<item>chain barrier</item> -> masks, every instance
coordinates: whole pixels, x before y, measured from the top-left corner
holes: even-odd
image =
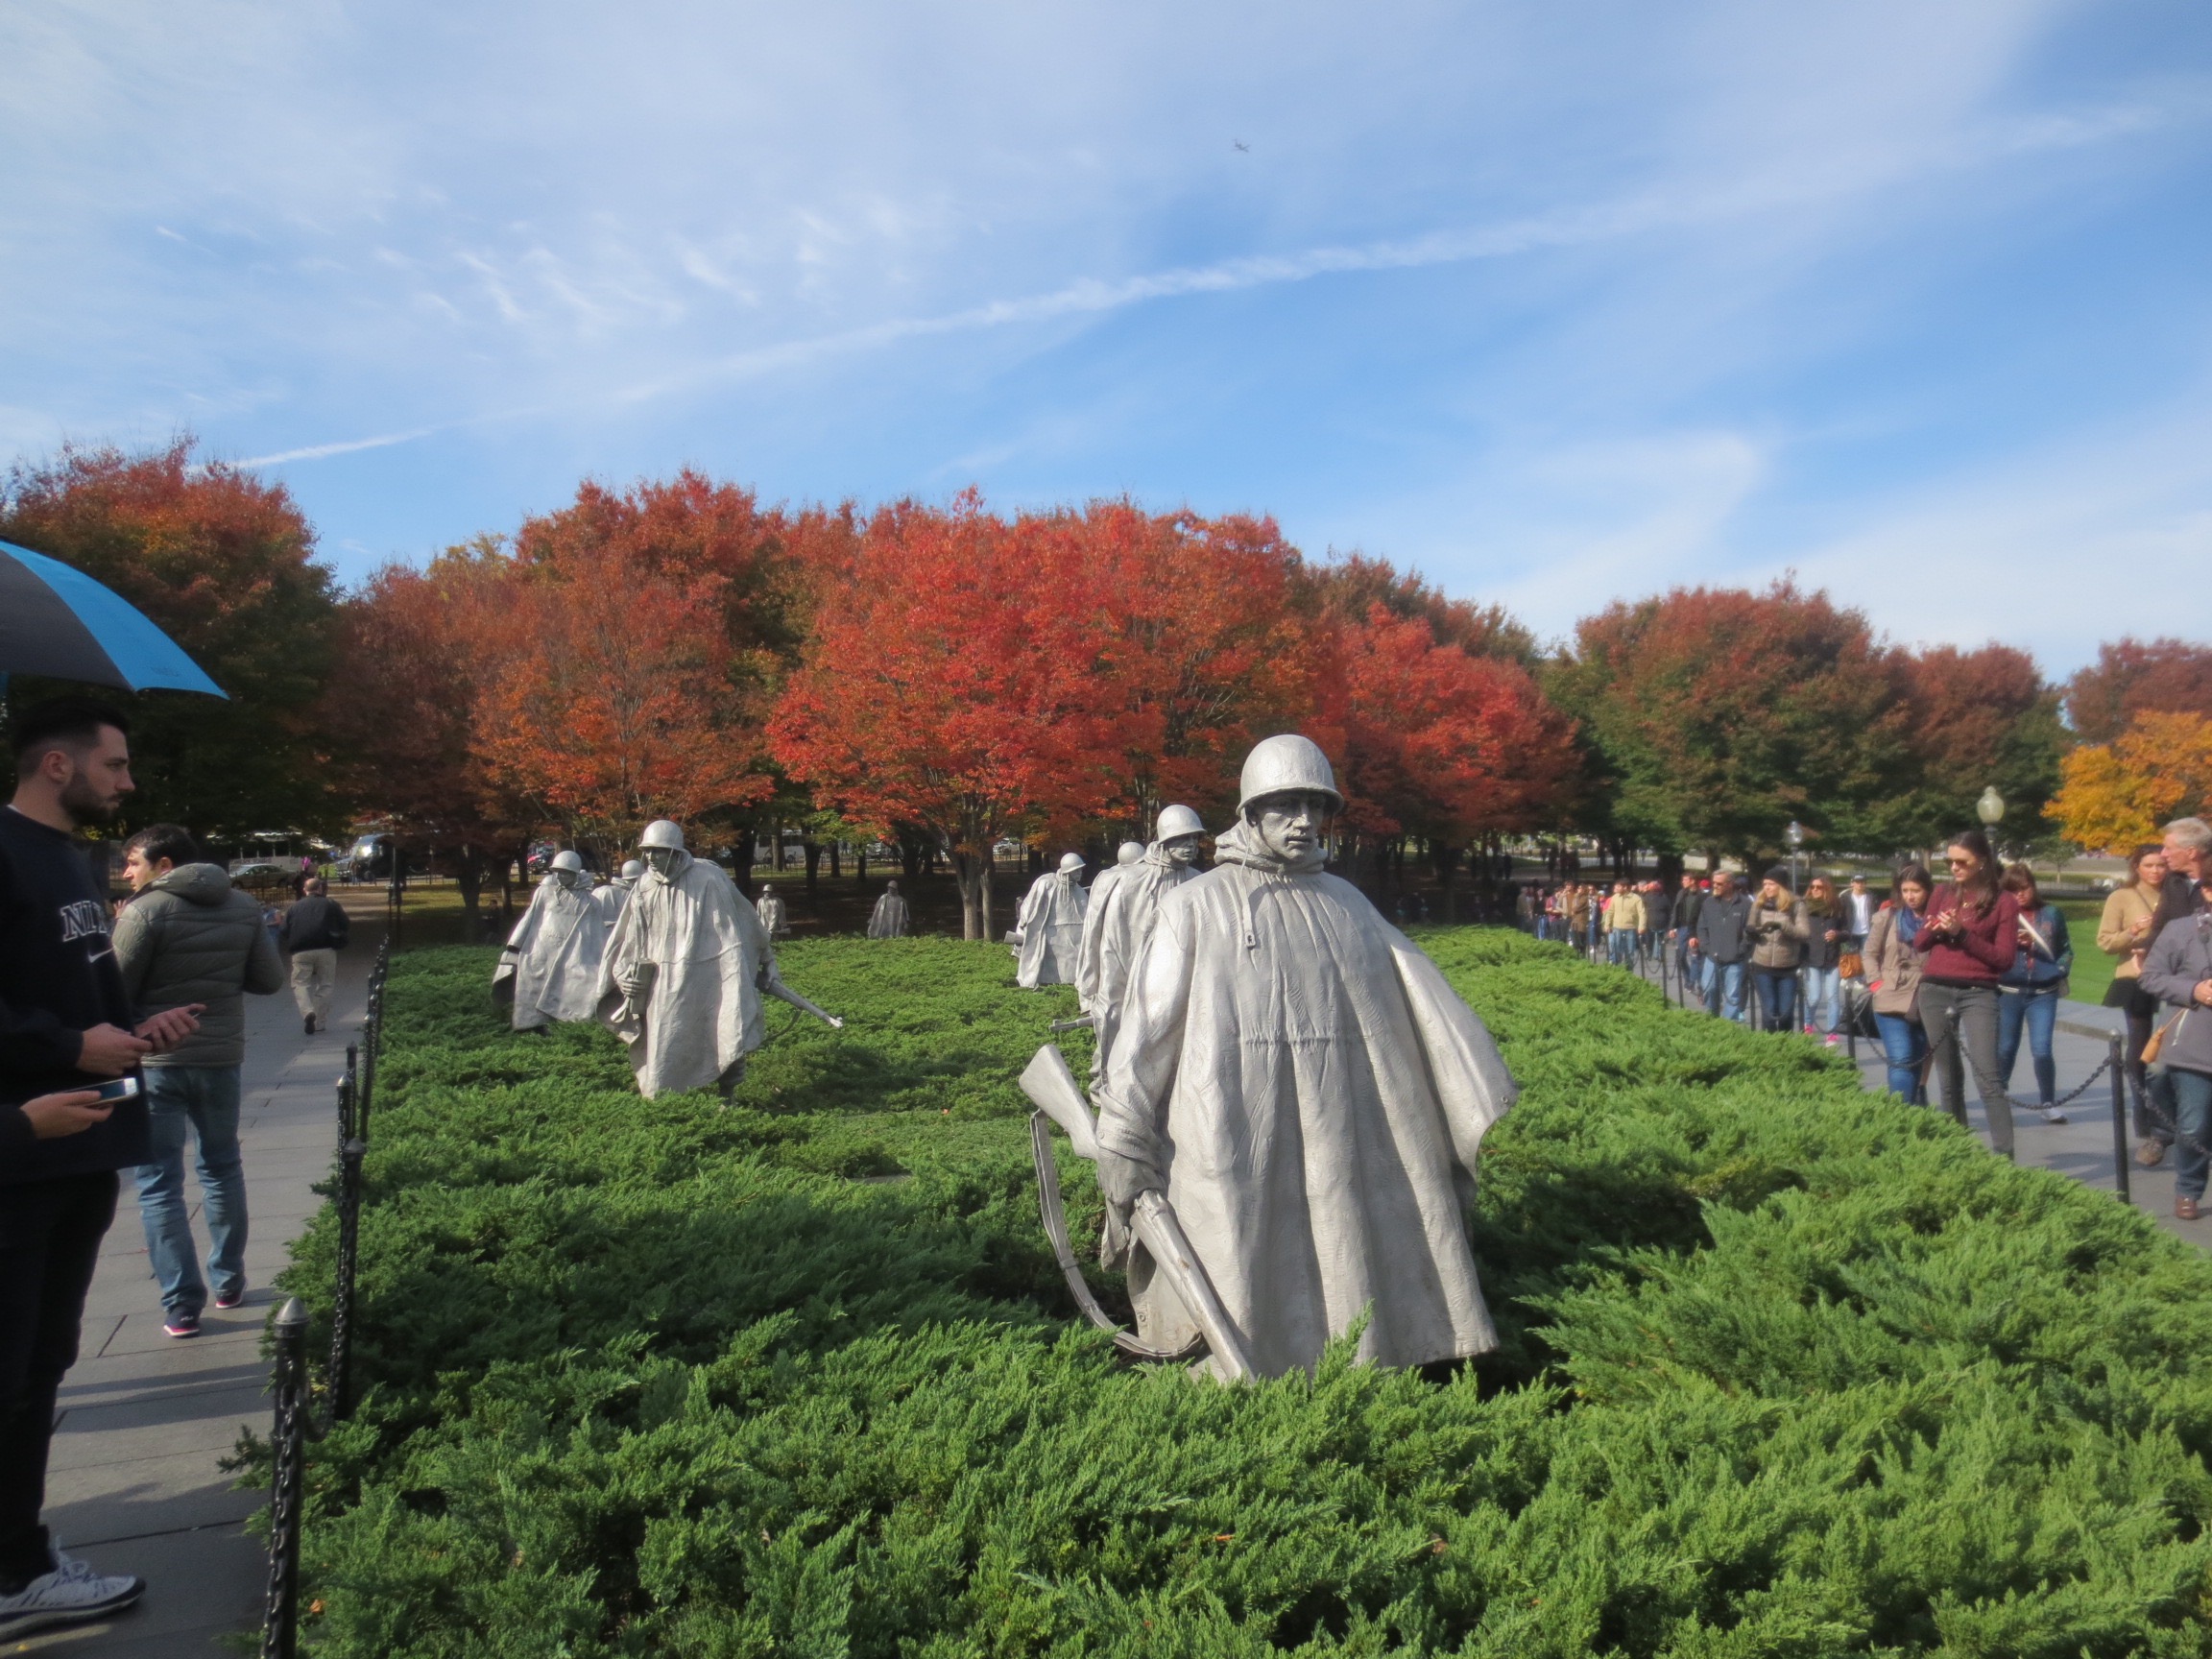
[[[353,1404],[350,1351],[358,1263],[363,1173],[394,927],[388,928],[371,972],[360,1039],[347,1049],[345,1068],[336,1084],[338,1248],[332,1311],[331,1341],[322,1411],[318,1420],[307,1356],[308,1311],[299,1297],[288,1298],[274,1323],[271,1531],[261,1651],[264,1659],[297,1659],[299,1563],[307,1446],[349,1417]]]
[[[272,1437],[274,1460],[268,1574],[261,1649],[263,1659],[296,1659],[298,1631],[298,1588],[301,1512],[303,1504],[305,1443],[311,1432],[306,1358],[307,1311],[298,1297],[289,1298],[274,1322],[275,1360],[271,1384],[276,1397]]]

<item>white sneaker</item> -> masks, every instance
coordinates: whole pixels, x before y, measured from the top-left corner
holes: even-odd
[[[0,1638],[11,1639],[38,1629],[94,1619],[131,1605],[144,1593],[144,1581],[132,1575],[101,1575],[87,1563],[55,1551],[56,1569],[33,1580],[13,1596],[0,1596]]]

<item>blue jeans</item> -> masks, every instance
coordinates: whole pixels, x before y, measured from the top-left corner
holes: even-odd
[[[1822,1035],[1839,1030],[1841,1015],[1841,980],[1839,967],[1817,968],[1808,967],[1800,971],[1803,974],[1806,1022]]]
[[[2008,1088],[2025,1027],[2029,1042],[2039,1104],[2049,1108],[2056,1098],[2056,1071],[2053,1045],[2058,999],[2056,985],[2046,989],[2021,992],[2000,991],[1999,1011],[1998,1076]]]
[[[1610,931],[1608,945],[1608,959],[1615,966],[1626,966],[1634,960],[1637,950],[1638,935],[1634,929],[1616,928]]]
[[[238,1139],[240,1067],[148,1067],[144,1073],[151,1128],[152,1160],[136,1168],[139,1203],[152,1269],[167,1312],[197,1315],[207,1301],[208,1288],[201,1274],[185,1194],[184,1153],[188,1127],[198,1140],[197,1165],[211,1245],[208,1272],[218,1295],[241,1294],[245,1286],[243,1260],[248,1235],[247,1194]]]
[[[1922,1068],[1928,1051],[1925,1032],[1916,1018],[1907,1015],[1875,1012],[1875,1018],[1887,1060],[1888,1088],[1911,1105],[1927,1104],[1922,1082]]]
[[[1760,970],[1755,973],[1756,988],[1765,1026],[1769,1031],[1788,1031],[1793,1028],[1796,1003],[1796,977],[1794,970],[1780,972]]]
[[[1701,987],[1708,1013],[1741,1022],[1745,1020],[1744,984],[1746,965],[1743,963],[1720,964],[1708,957],[1701,961]]]
[[[2208,1168],[2212,1160],[2202,1148],[2212,1116],[2212,1074],[2168,1067],[2164,1072],[2165,1092],[2174,1108],[2178,1132],[2176,1142],[2176,1196],[2201,1199],[2206,1189]]]

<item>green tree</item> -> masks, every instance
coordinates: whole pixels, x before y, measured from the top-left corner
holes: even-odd
[[[132,719],[136,792],[126,805],[128,825],[175,820],[216,841],[235,842],[258,830],[333,828],[338,805],[327,787],[314,722],[315,705],[332,660],[336,595],[329,571],[314,560],[314,531],[285,488],[221,463],[194,462],[192,439],[180,438],[161,449],[131,454],[112,447],[65,449],[51,464],[14,467],[0,490],[0,537],[73,565],[121,594],[171,636],[228,693],[228,702],[177,691],[112,696]],[[69,687],[23,681],[11,691],[27,700]]]
[[[1551,667],[1549,689],[1588,734],[1596,772],[1610,784],[1612,832],[1664,853],[1702,849],[1756,860],[1779,853],[1786,824],[1797,819],[1833,847],[1863,847],[1884,842],[1883,806],[1911,769],[1907,684],[1899,656],[1877,643],[1863,615],[1784,580],[1761,594],[1740,589],[1678,589],[1661,597],[1616,604],[1578,624],[1575,644]]]

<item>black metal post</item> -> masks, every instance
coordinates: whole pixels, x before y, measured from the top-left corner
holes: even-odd
[[[2110,1074],[2114,1165],[2117,1193],[2121,1200],[2131,1204],[2126,1117],[2126,1088],[2123,1036],[2116,1032],[2109,1036],[2107,1065]]]
[[[272,1437],[274,1462],[268,1578],[261,1651],[264,1659],[295,1659],[297,1651],[298,1583],[307,1417],[305,1346],[308,1315],[300,1299],[289,1298],[275,1321],[276,1356],[273,1378],[275,1400]]]
[[[344,1421],[350,1413],[350,1313],[357,1271],[362,1166],[367,1145],[359,1138],[349,1140],[342,1150],[339,1202],[339,1246],[328,1379],[331,1422]]]

